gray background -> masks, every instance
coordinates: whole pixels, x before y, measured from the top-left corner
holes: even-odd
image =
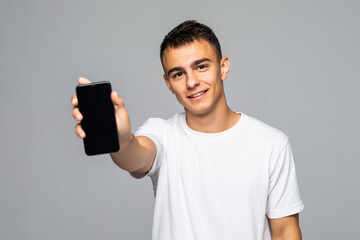
[[[150,239],[154,199],[150,177],[138,181],[114,165],[109,156],[86,157],[82,143],[74,133],[75,122],[72,117],[70,99],[75,90],[77,78],[82,75],[94,81],[108,80],[124,99],[134,130],[149,117],[168,118],[182,109],[163,82],[158,50],[164,35],[179,23],[187,19],[196,19],[212,27],[221,42],[224,55],[231,59],[231,72],[225,84],[229,104],[234,110],[244,112],[284,131],[290,138],[296,159],[299,186],[306,209],[299,215],[304,239],[360,239],[359,225],[359,157],[360,151],[359,124],[360,21],[358,1],[155,1],[20,1],[0,0],[0,105],[1,109],[0,140],[0,239]]]

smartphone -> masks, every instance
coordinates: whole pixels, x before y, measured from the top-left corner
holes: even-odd
[[[83,118],[81,122],[81,125],[86,135],[83,140],[84,142],[85,153],[90,156],[93,155],[115,152],[119,151],[120,147],[119,143],[114,107],[110,95],[112,91],[110,82],[106,81],[101,81],[88,84],[81,84],[76,87],[76,92],[78,100],[78,106]]]

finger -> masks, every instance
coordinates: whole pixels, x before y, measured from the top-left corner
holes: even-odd
[[[91,83],[91,81],[84,77],[79,77],[78,79],[78,83],[81,84],[87,84]]]
[[[114,105],[115,109],[123,108],[124,106],[124,100],[118,95],[116,91],[112,91],[111,95],[111,99]]]
[[[81,113],[80,112],[78,107],[74,107],[72,113],[73,117],[79,122],[83,119],[83,117]]]
[[[71,99],[71,103],[73,106],[77,106],[78,105],[78,101],[77,96],[78,95],[74,94]]]
[[[76,134],[77,134],[79,138],[84,139],[86,135],[82,128],[80,124],[76,124],[75,131],[76,129]]]

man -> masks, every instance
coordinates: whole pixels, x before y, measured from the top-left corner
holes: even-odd
[[[222,57],[220,43],[210,28],[195,21],[185,21],[174,29],[165,37],[161,46],[161,60],[164,71],[164,81],[186,111],[167,120],[151,118],[132,135],[128,114],[121,98],[113,91],[111,97],[115,109],[121,148],[119,152],[111,153],[112,160],[120,167],[138,178],[149,175],[153,182],[156,200],[155,204],[153,228],[153,239],[187,239],[257,239],[261,240],[274,239],[302,239],[298,221],[298,214],[304,207],[299,194],[296,178],[294,161],[287,136],[280,131],[265,124],[243,113],[232,111],[227,105],[223,84],[229,73],[230,63],[226,56]],[[77,99],[74,94],[71,102],[74,106],[73,115],[77,121],[81,121],[82,116],[77,107]],[[86,135],[78,123],[75,130],[78,136],[83,139]],[[91,82],[84,78],[79,78],[79,83],[83,84]]]

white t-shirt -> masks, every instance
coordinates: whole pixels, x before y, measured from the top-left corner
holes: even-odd
[[[136,131],[135,136],[146,136],[153,140],[157,148],[157,153],[154,164],[148,174],[151,178],[154,186],[155,199],[152,239],[157,240],[190,240],[194,239],[219,240],[237,239],[252,240],[271,240],[270,228],[267,217],[272,218],[279,218],[298,213],[304,209],[298,189],[296,177],[294,160],[287,136],[279,130],[269,126],[254,118],[242,113],[240,119],[236,125],[226,131],[218,133],[205,133],[194,131],[187,126],[185,113],[180,113],[167,120],[156,118],[150,118]]]

